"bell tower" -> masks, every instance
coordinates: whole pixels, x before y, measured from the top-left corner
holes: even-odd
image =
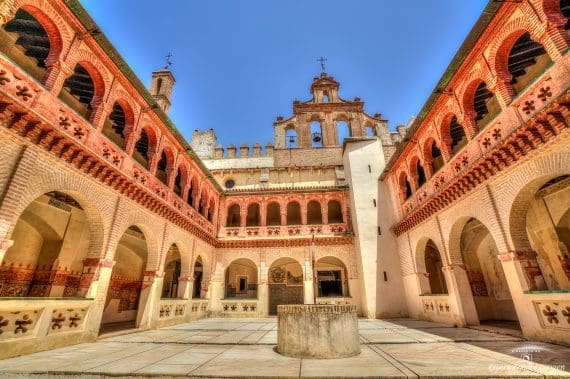
[[[150,91],[151,94],[165,113],[168,113],[169,108],[171,104],[171,99],[172,91],[175,81],[175,79],[168,66],[163,69],[156,71],[152,72],[152,77]]]
[[[339,84],[334,78],[327,75],[326,72],[322,72],[319,77],[315,77],[311,86],[311,91],[313,98],[314,103],[337,103],[340,101],[338,93],[339,89]]]

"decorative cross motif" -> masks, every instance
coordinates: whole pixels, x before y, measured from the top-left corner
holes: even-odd
[[[25,333],[29,330],[28,329],[27,325],[29,325],[33,323],[33,322],[30,318],[27,314],[22,317],[22,319],[18,319],[14,322],[17,326],[15,330],[14,331],[15,334],[18,334],[20,332]]]
[[[535,105],[534,104],[534,100],[529,100],[531,101],[525,101],[525,105],[522,109],[527,115],[529,114],[536,109]]]
[[[17,96],[22,97],[23,100],[26,101],[33,96],[32,95],[30,92],[28,87],[24,86],[18,86],[20,85],[16,86],[16,87],[18,91],[16,93]]]
[[[82,317],[77,313],[75,313],[75,315],[71,317],[70,318],[70,326],[71,328],[75,328],[79,326],[79,325],[78,321],[82,320]]]
[[[74,129],[74,136],[79,139],[81,139],[85,134],[85,133],[81,128],[77,127],[75,128]]]
[[[550,305],[546,305],[542,312],[544,316],[546,316],[549,323],[553,323],[558,324],[559,322],[558,318],[557,317],[557,311],[553,309],[551,309]]]
[[[501,136],[501,130],[497,128],[496,127],[493,131],[492,137],[496,140],[498,140]]]
[[[545,102],[547,99],[548,98],[552,96],[552,92],[550,86],[546,86],[539,89],[539,93],[540,92],[537,96],[541,101]]]
[[[489,148],[491,144],[490,139],[491,138],[485,137],[483,141],[483,145],[485,148],[485,149]]]
[[[63,316],[62,313],[59,313],[58,316],[52,318],[52,324],[51,329],[53,330],[57,329],[61,329],[63,323],[66,319],[67,318]]]
[[[63,117],[63,116],[59,118],[60,122],[60,127],[61,125],[64,129],[68,129],[68,128],[71,124],[68,117]]]
[[[326,71],[324,62],[325,63],[327,60],[327,59],[321,56],[321,57],[316,60],[319,62],[320,62],[321,68],[323,73],[327,72]]]

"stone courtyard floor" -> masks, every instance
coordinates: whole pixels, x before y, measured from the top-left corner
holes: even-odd
[[[570,372],[556,369],[556,367],[570,370],[570,348],[550,344],[530,342],[514,337],[470,329],[452,327],[435,323],[408,319],[386,320],[359,320],[362,353],[356,357],[330,360],[295,359],[282,356],[274,351],[277,337],[276,318],[258,318],[254,319],[209,319],[158,329],[105,338],[93,343],[86,343],[0,361],[0,378],[40,377],[44,378],[72,376],[91,377],[181,376],[202,377],[383,377],[396,378],[461,377],[570,377]]]

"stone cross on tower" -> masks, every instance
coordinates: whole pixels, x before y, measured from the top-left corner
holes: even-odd
[[[321,56],[321,57],[316,60],[319,62],[320,62],[321,68],[323,73],[326,72],[324,63],[328,60],[327,59]]]
[[[171,67],[173,63],[171,59],[172,57],[172,53],[169,52],[165,58],[166,58],[166,64],[164,68],[165,70],[170,68]]]

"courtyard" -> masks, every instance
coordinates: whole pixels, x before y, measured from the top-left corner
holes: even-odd
[[[213,318],[168,327],[101,338],[97,342],[80,344],[0,361],[0,378],[39,377],[45,378],[70,376],[93,377],[119,376],[134,377],[172,376],[211,377],[362,377],[420,378],[437,377],[546,377],[551,378],[570,377],[570,372],[561,370],[570,368],[570,348],[557,345],[526,341],[519,337],[410,319],[371,320],[359,319],[359,329],[362,353],[356,357],[330,360],[296,359],[282,356],[274,351],[277,337],[276,318],[249,318],[237,319]]]

